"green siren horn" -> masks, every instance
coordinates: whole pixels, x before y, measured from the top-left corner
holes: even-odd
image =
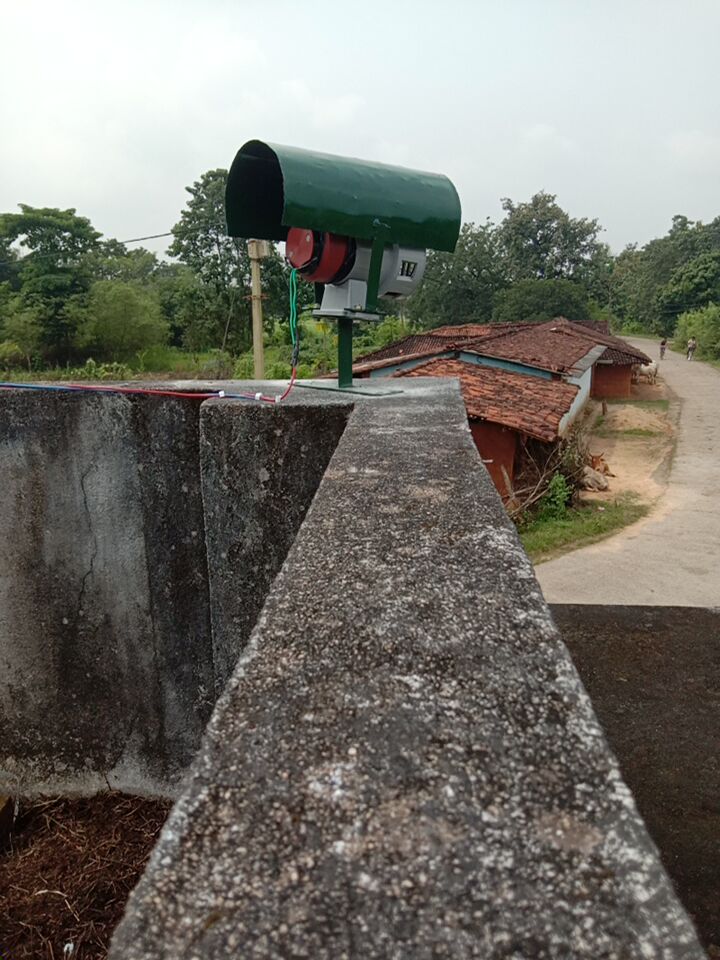
[[[378,319],[377,299],[395,300],[409,296],[420,285],[425,267],[427,249],[453,252],[460,231],[461,209],[457,192],[447,176],[378,163],[250,140],[239,149],[229,173],[226,191],[226,214],[229,236],[286,242],[286,258],[302,279],[322,286],[321,302],[314,315],[337,319],[339,326],[339,386],[352,386],[351,336],[353,320]]]

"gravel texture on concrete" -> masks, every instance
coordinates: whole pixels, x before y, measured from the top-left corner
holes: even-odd
[[[622,779],[574,667],[549,615],[530,565],[473,446],[456,383],[416,380],[401,397],[358,399],[322,481],[214,714],[188,779],[113,941],[110,957],[137,960],[231,958],[516,958],[603,958],[607,960],[700,958],[704,955]]]
[[[222,692],[254,626],[270,586],[279,571],[346,423],[351,408],[347,401],[329,405],[247,406],[213,401],[202,405],[200,451],[211,605],[213,654],[216,694]]]

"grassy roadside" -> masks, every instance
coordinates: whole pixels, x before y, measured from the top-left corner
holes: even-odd
[[[566,552],[566,548],[574,549],[602,539],[642,518],[649,512],[650,505],[638,502],[633,496],[625,496],[613,502],[592,502],[567,509],[561,518],[548,518],[535,520],[519,530],[521,541],[531,560],[536,563],[550,559],[559,552]]]

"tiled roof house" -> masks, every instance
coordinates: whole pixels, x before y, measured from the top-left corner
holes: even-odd
[[[558,318],[542,323],[448,326],[415,334],[358,359],[353,367],[355,377],[443,376],[459,378],[475,442],[498,489],[505,494],[514,474],[521,439],[528,436],[550,444],[562,436],[583,408],[590,396],[629,396],[632,365],[649,361],[647,357],[624,341],[593,327]]]

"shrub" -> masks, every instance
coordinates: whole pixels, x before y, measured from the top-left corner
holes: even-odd
[[[700,309],[683,313],[679,318],[674,338],[675,342],[682,350],[691,336],[695,336],[698,344],[697,351],[697,357],[709,359],[720,359],[720,304],[711,304]]]
[[[234,372],[234,362],[232,356],[227,352],[220,350],[212,350],[205,362],[199,369],[198,374],[201,379],[232,379]]]
[[[572,494],[572,490],[565,476],[557,471],[552,477],[548,485],[546,492],[539,503],[538,519],[560,519],[565,515],[568,503]]]
[[[124,360],[135,357],[139,352],[166,342],[168,334],[168,326],[162,315],[159,304],[154,295],[136,284],[109,280],[94,282],[90,292],[88,306],[78,312],[77,344],[82,348],[88,348],[114,360]]]
[[[235,378],[240,379],[252,379],[254,374],[254,363],[252,353],[247,353],[240,357],[235,364],[234,373]]]
[[[62,379],[69,380],[101,380],[105,381],[130,379],[132,372],[129,366],[123,363],[115,362],[98,364],[90,357],[83,366],[78,368],[69,368],[63,372]]]
[[[13,341],[7,340],[0,343],[0,368],[7,369],[19,368],[23,364],[24,356],[22,349]]]

